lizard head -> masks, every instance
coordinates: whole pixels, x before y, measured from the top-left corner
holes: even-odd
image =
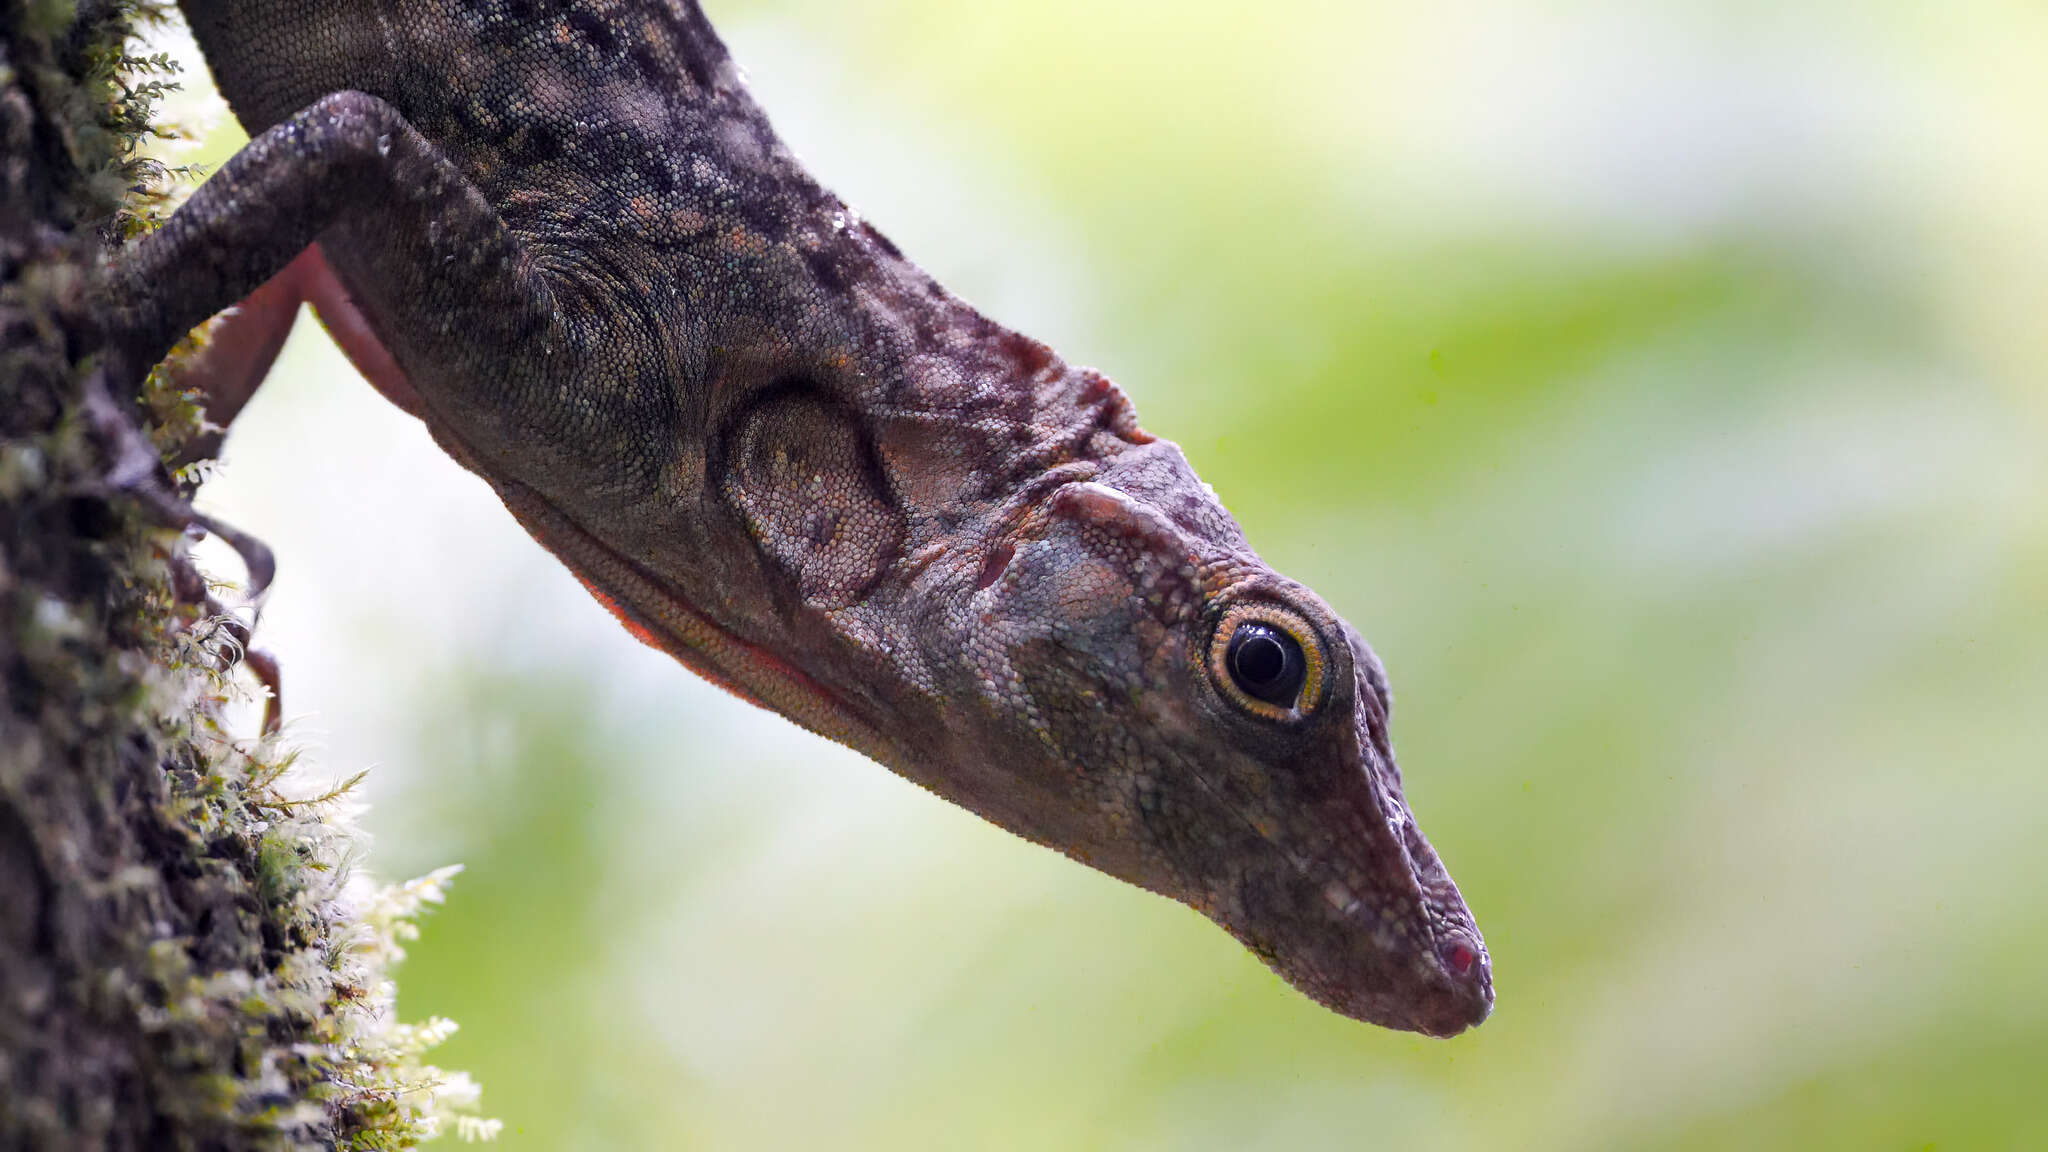
[[[1210,917],[1304,993],[1345,1016],[1444,1037],[1484,1020],[1493,1002],[1489,958],[1468,908],[1408,809],[1388,736],[1389,697],[1384,669],[1359,635],[1310,590],[1269,570],[1172,444],[1158,440],[1119,456],[1092,480],[1061,484],[982,558],[950,647],[982,690],[953,696],[989,702],[956,721],[947,754],[953,782],[969,781],[968,806],[1101,870],[1190,905]]]

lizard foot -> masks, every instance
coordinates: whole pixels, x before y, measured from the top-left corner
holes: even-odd
[[[181,533],[181,542],[169,558],[173,596],[178,603],[200,607],[204,619],[213,623],[226,642],[206,646],[225,673],[239,663],[252,671],[266,691],[261,733],[275,734],[281,723],[281,670],[273,654],[249,646],[251,634],[276,568],[273,551],[257,538],[194,510],[176,488],[154,446],[111,397],[102,371],[86,380],[83,408],[111,463],[102,481],[108,494],[129,499],[154,523]],[[245,603],[251,607],[251,620],[246,625],[215,598],[185,548],[185,542],[202,533],[214,534],[235,550],[248,573]]]

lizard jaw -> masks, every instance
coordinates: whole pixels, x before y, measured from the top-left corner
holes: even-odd
[[[1262,914],[1241,924],[1232,922],[1231,911],[1209,914],[1295,988],[1330,1009],[1350,1018],[1442,1038],[1456,1035],[1487,1020],[1494,1004],[1490,957],[1448,877],[1411,858],[1406,876],[1383,877],[1362,891],[1356,882],[1315,878],[1326,871],[1294,865],[1291,879],[1274,876],[1248,890]]]

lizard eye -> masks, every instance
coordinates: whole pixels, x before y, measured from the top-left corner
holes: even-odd
[[[1233,680],[1240,689],[1259,700],[1284,706],[1290,705],[1298,694],[1305,675],[1305,663],[1299,646],[1291,637],[1263,623],[1243,623],[1236,628],[1230,640],[1226,654],[1227,667]]]
[[[1209,659],[1211,676],[1227,699],[1261,717],[1277,720],[1298,720],[1312,713],[1321,696],[1323,660],[1314,630],[1295,614],[1274,604],[1242,604],[1227,612],[1215,631]]]

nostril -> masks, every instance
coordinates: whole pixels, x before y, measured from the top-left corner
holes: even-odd
[[[1479,952],[1470,945],[1462,941],[1453,941],[1442,952],[1444,962],[1455,977],[1462,979],[1470,977],[1476,968],[1479,960]]]

